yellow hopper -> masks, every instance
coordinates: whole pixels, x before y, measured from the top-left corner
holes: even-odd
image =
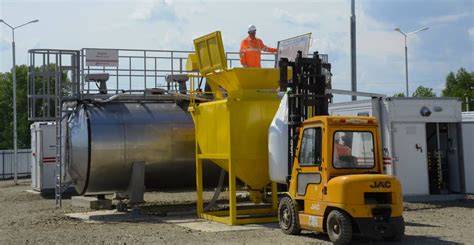
[[[201,75],[205,76],[214,96],[214,101],[197,104],[191,100],[189,110],[192,114],[196,131],[196,161],[198,208],[198,217],[230,224],[238,224],[276,221],[277,200],[275,183],[271,183],[268,171],[268,129],[278,107],[280,100],[276,92],[278,86],[279,70],[274,68],[239,68],[227,69],[225,55],[221,39],[220,32],[215,32],[194,40],[196,55],[189,59],[190,63],[197,64]],[[202,162],[205,158],[211,160],[227,171],[229,176],[229,211],[203,212],[202,185]],[[251,199],[256,203],[260,202],[264,187],[272,186],[272,206],[264,208],[239,210],[236,204],[236,177],[245,183],[250,192]],[[267,214],[257,218],[248,216],[250,214]]]

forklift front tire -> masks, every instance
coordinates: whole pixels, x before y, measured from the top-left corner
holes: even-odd
[[[327,220],[327,232],[330,239],[334,244],[340,245],[345,244],[349,244],[352,238],[352,225],[351,218],[345,213],[339,210],[332,210],[329,214]]]
[[[278,218],[280,227],[283,232],[284,233],[290,235],[295,235],[300,233],[301,229],[299,225],[297,214],[297,209],[293,201],[290,197],[286,196],[286,197],[282,198],[279,205],[278,212]]]

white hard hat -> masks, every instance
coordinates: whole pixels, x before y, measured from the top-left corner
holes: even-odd
[[[251,24],[253,25],[249,25],[248,30],[248,32],[252,32],[257,30],[255,26],[256,25]]]

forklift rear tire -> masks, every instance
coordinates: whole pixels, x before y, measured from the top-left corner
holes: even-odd
[[[278,218],[280,227],[283,232],[284,233],[290,235],[295,235],[300,233],[301,229],[299,225],[297,214],[297,209],[293,201],[290,197],[286,196],[286,197],[282,198],[279,204],[278,213]]]
[[[327,232],[330,239],[333,243],[338,245],[341,244],[349,244],[352,238],[352,225],[351,218],[345,213],[339,210],[332,210],[329,214],[327,220]]]

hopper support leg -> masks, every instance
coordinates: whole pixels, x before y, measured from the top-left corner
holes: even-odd
[[[202,218],[203,208],[203,190],[202,171],[202,160],[197,154],[196,159],[196,183],[197,203],[197,214],[199,218]]]
[[[237,217],[236,196],[236,179],[235,170],[231,160],[230,159],[228,160],[229,178],[229,224],[232,225],[237,223]]]
[[[272,209],[276,214],[278,210],[278,198],[277,183],[275,182],[271,182],[272,201]]]

